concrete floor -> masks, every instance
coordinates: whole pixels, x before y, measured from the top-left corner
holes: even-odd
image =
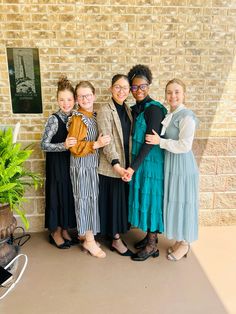
[[[29,256],[29,263],[21,280],[16,286],[0,303],[0,314],[36,314],[40,313],[61,314],[77,313],[82,314],[152,314],[213,314],[236,313],[235,285],[236,279],[236,244],[234,240],[236,236],[236,226],[230,227],[200,227],[200,238],[192,247],[190,254],[179,262],[171,262],[166,259],[165,252],[171,242],[160,236],[159,244],[160,258],[150,258],[144,262],[133,262],[127,257],[122,257],[106,248],[107,255],[106,259],[97,259],[81,251],[77,245],[67,250],[59,250],[48,243],[47,238],[47,233],[33,234],[31,240],[23,246],[21,251]],[[136,230],[131,230],[125,237],[131,248],[134,242],[142,238],[142,233]]]

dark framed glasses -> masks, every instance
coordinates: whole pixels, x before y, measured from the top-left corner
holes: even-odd
[[[93,94],[88,94],[84,95],[77,95],[77,97],[78,99],[83,101],[84,99],[89,100],[91,100],[93,96]]]
[[[113,85],[112,87],[116,92],[120,92],[121,90],[125,92],[127,92],[131,89],[129,88],[131,87],[127,86]]]
[[[139,85],[131,85],[131,91],[135,92],[139,90],[139,89],[143,91],[146,91],[148,89],[149,85],[150,84],[141,84]]]

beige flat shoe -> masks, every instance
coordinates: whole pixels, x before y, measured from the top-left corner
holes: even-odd
[[[82,245],[84,249],[88,251],[92,256],[99,258],[105,258],[106,256],[106,254],[101,248],[97,246],[96,242],[94,240],[90,241],[86,241],[88,240],[84,241]]]
[[[187,256],[190,250],[190,244],[181,244],[178,249],[173,252],[168,254],[167,257],[168,260],[173,261],[178,261],[184,257],[187,258]],[[184,251],[180,254],[178,250],[181,248],[182,250],[183,248],[183,246],[186,246],[186,250],[183,250]],[[181,247],[182,245],[182,249]]]
[[[176,250],[177,250],[181,243],[181,241],[176,241],[173,246],[169,247],[167,250],[167,254],[171,254],[172,253]]]
[[[83,243],[85,240],[86,239],[85,236],[78,236],[78,240]],[[102,245],[100,243],[96,241],[97,246],[99,247]]]

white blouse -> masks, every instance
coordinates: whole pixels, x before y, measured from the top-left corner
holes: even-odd
[[[190,116],[186,116],[180,121],[179,126],[180,130],[179,135],[179,139],[177,140],[169,139],[165,139],[161,138],[160,141],[160,147],[169,151],[172,153],[180,154],[181,153],[186,153],[190,151],[192,147],[196,125],[195,120]],[[185,106],[184,105],[180,105],[176,110],[171,113],[170,112],[162,122],[163,126],[162,130],[161,135],[164,135],[166,129],[169,124],[174,113],[176,113],[185,108]]]

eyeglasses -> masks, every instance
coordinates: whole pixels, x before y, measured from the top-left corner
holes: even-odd
[[[149,85],[150,84],[143,84],[139,85],[133,85],[132,84],[131,89],[133,92],[137,92],[140,88],[140,90],[145,91],[148,89]]]
[[[129,88],[131,87],[127,86],[113,85],[112,87],[116,92],[120,92],[121,90],[125,92],[127,92],[131,89]]]
[[[93,94],[88,94],[84,95],[77,95],[77,98],[80,100],[85,100],[83,99],[90,100],[91,100],[93,96]]]

